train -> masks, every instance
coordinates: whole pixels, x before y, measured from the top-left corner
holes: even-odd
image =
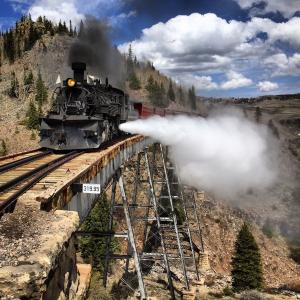
[[[128,95],[123,91],[110,85],[107,79],[103,82],[98,78],[89,75],[85,77],[86,64],[82,62],[72,62],[73,78],[68,78],[64,80],[62,86],[56,87],[53,93],[53,102],[50,110],[46,116],[40,119],[40,147],[56,150],[76,150],[97,149],[102,144],[113,139],[122,134],[119,129],[119,125],[124,122],[135,120],[140,118],[144,119],[154,115],[166,116],[172,114],[179,114],[183,112],[161,108],[156,108],[144,103],[130,101]]]

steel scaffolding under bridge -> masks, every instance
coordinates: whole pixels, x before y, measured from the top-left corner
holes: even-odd
[[[106,287],[109,274],[109,262],[113,259],[124,259],[124,273],[119,283],[133,291],[138,290],[141,299],[147,299],[149,292],[145,279],[154,265],[159,266],[165,275],[171,299],[175,299],[179,291],[174,286],[174,281],[180,281],[186,290],[190,289],[192,280],[199,280],[198,260],[204,251],[201,230],[201,226],[193,190],[182,185],[176,171],[176,166],[172,164],[168,157],[168,148],[158,144],[153,144],[152,140],[146,138],[131,144],[127,147],[121,147],[120,151],[110,158],[105,165],[94,170],[94,176],[84,177],[73,182],[71,188],[73,196],[63,209],[78,211],[82,222],[86,218],[99,198],[99,194],[105,192],[111,197],[109,221],[106,232],[87,232],[79,231],[75,234],[105,239],[106,249],[104,258],[104,270],[103,283]],[[113,239],[121,239],[127,241],[126,253],[113,253],[111,246]],[[118,219],[118,228],[114,228],[114,223]],[[122,214],[122,219],[120,222],[120,214]]]

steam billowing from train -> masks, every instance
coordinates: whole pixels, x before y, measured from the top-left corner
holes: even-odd
[[[247,120],[237,113],[217,115],[205,119],[185,116],[169,116],[165,118],[157,116],[144,120],[139,120],[121,124],[120,129],[127,132],[141,134],[151,137],[164,144],[170,146],[171,159],[177,164],[182,181],[201,190],[209,191],[222,199],[237,199],[239,195],[254,190],[269,188],[275,181],[277,172],[276,155],[274,151],[273,142],[264,126],[258,125]]]
[[[71,66],[73,62],[83,62],[87,64],[87,69],[88,73],[103,78],[108,77],[111,84],[121,88],[123,85],[125,76],[124,67],[121,55],[115,46],[113,46],[109,38],[109,27],[103,22],[90,18],[88,18],[81,26],[78,38],[72,45],[70,49],[68,61],[70,66]]]

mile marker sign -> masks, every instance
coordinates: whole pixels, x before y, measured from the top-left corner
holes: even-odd
[[[83,184],[82,187],[82,191],[83,193],[92,194],[99,194],[101,193],[101,189],[100,184]]]

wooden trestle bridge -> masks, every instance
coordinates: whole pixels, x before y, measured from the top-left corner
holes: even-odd
[[[3,158],[0,161],[0,214],[11,212],[19,197],[27,196],[40,202],[41,209],[47,210],[60,209],[77,211],[83,222],[99,198],[99,194],[107,192],[111,199],[109,224],[106,232],[84,232],[78,230],[75,234],[105,239],[106,246],[103,282],[105,287],[108,281],[110,260],[115,259],[125,260],[124,267],[124,274],[119,283],[133,290],[137,290],[140,298],[146,300],[149,296],[149,290],[145,278],[153,266],[159,266],[166,278],[170,299],[176,299],[182,295],[173,282],[180,281],[186,291],[191,290],[192,282],[199,282],[201,276],[198,268],[199,260],[204,253],[204,247],[202,238],[201,227],[194,190],[181,184],[180,179],[177,175],[176,166],[169,161],[168,148],[142,136],[133,136],[120,140],[95,152],[75,153],[68,155],[69,159],[61,154],[47,153],[42,150],[33,151]],[[128,244],[127,253],[113,254],[110,247],[114,238],[126,240]],[[123,224],[115,230],[114,221],[119,214],[123,215]],[[92,188],[84,192],[83,188]],[[125,175],[124,169],[129,170]]]

